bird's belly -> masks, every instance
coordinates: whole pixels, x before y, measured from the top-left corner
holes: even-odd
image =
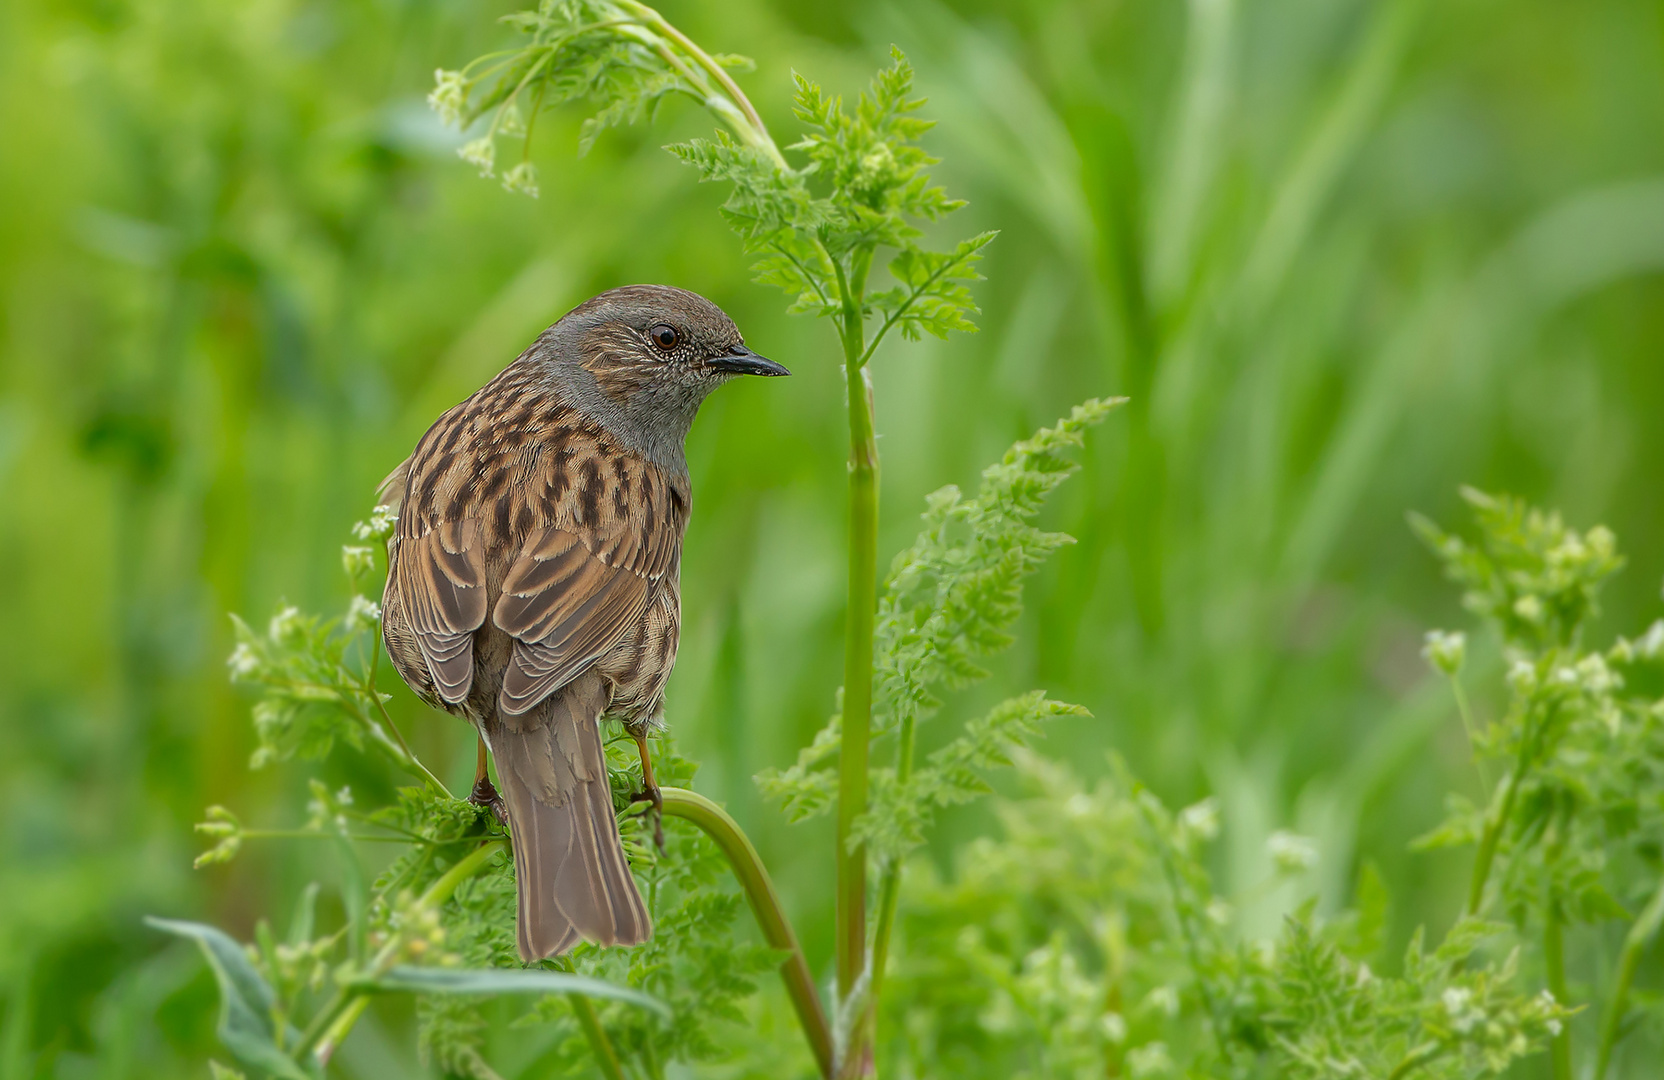
[[[642,725],[660,720],[663,712],[664,693],[676,658],[679,634],[679,597],[674,581],[659,590],[635,628],[597,661],[595,670],[607,680],[612,692],[607,715],[634,725]]]

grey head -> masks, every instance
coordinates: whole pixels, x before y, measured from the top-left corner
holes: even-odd
[[[712,302],[690,291],[665,285],[624,286],[604,292],[573,309],[542,334],[520,362],[534,364],[566,401],[655,464],[682,476],[686,472],[684,441],[701,402],[714,388],[741,375],[777,376],[790,374],[784,367],[749,350],[731,318]]]

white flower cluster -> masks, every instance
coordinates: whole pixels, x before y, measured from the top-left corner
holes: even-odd
[[[1220,826],[1219,804],[1217,798],[1209,797],[1186,808],[1177,815],[1177,823],[1179,828],[1181,841],[1188,843],[1193,841],[1208,842],[1217,837]]]
[[[368,546],[354,545],[343,545],[342,550],[342,566],[348,576],[355,579],[374,568],[374,549]]]
[[[1474,1003],[1472,991],[1464,987],[1449,987],[1443,992],[1442,1002],[1450,1020],[1452,1028],[1459,1034],[1468,1034],[1488,1019],[1484,1009]]]
[[[488,178],[494,175],[495,159],[495,144],[492,136],[486,135],[468,142],[458,148],[457,153],[462,160],[478,168],[481,178]]]
[[[503,188],[512,193],[518,192],[535,199],[540,195],[537,180],[537,172],[535,167],[530,161],[522,161],[506,172],[501,180]]]
[[[352,599],[345,620],[345,628],[350,631],[365,629],[372,629],[378,625],[381,618],[381,610],[379,605],[361,595],[355,595]]]
[[[1266,848],[1278,873],[1283,874],[1295,874],[1309,869],[1317,863],[1319,854],[1316,843],[1313,839],[1285,830],[1276,830],[1267,839]]]
[[[387,506],[377,506],[372,511],[368,520],[355,523],[352,529],[353,536],[360,541],[384,540],[391,534],[396,522],[396,517]]]
[[[242,681],[251,679],[259,673],[263,666],[263,660],[249,644],[245,642],[238,644],[228,658],[227,663],[233,681]]]
[[[461,72],[437,68],[435,72],[435,86],[427,98],[428,105],[438,114],[441,121],[448,126],[460,126],[467,93],[465,81]]]
[[[297,607],[286,604],[271,619],[268,626],[268,636],[275,642],[285,642],[303,633],[305,629],[305,621]]]
[[[1456,677],[1465,663],[1466,635],[1459,631],[1444,631],[1434,629],[1425,634],[1422,656],[1436,669],[1448,677]]]

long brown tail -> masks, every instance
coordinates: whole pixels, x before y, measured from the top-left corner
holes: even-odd
[[[600,677],[586,674],[522,717],[493,718],[486,729],[510,819],[518,899],[518,948],[526,963],[564,952],[582,938],[604,945],[635,945],[651,937],[651,921],[622,852],[597,723],[605,701]]]

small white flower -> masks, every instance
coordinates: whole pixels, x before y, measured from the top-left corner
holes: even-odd
[[[1450,632],[1438,630],[1430,630],[1425,635],[1422,656],[1437,670],[1450,677],[1457,675],[1465,662],[1466,635],[1460,631]]]
[[[342,559],[343,567],[348,576],[355,578],[370,571],[374,566],[374,549],[368,546],[344,545],[342,549]]]
[[[262,665],[261,659],[247,643],[239,643],[229,656],[227,662],[233,680],[246,679],[251,677],[259,671]]]
[[[353,536],[361,541],[384,539],[391,534],[396,521],[394,514],[385,506],[376,506],[372,512],[368,520],[356,523],[352,529]]]
[[[1507,678],[1514,693],[1521,696],[1527,695],[1536,687],[1537,675],[1535,666],[1527,660],[1517,659],[1511,663],[1508,673]]]
[[[504,174],[502,181],[503,188],[511,193],[520,192],[534,199],[539,197],[536,168],[531,162],[522,161]]]
[[[466,89],[462,73],[438,68],[435,72],[435,86],[428,96],[427,100],[445,125],[459,126],[466,99]]]
[[[1105,1039],[1113,1045],[1121,1045],[1127,1037],[1127,1026],[1124,1018],[1119,1012],[1107,1012],[1100,1018],[1100,1027]]]
[[[1487,1019],[1483,1010],[1473,1005],[1473,995],[1470,989],[1459,987],[1449,987],[1442,993],[1442,1002],[1450,1018],[1453,1029],[1460,1034],[1467,1034]]]
[[[1194,837],[1203,841],[1210,841],[1218,835],[1220,819],[1218,801],[1214,798],[1210,797],[1183,809],[1178,816],[1178,823],[1181,830],[1187,837]]]
[[[479,168],[481,178],[494,176],[495,150],[493,137],[487,135],[471,141],[458,148],[457,153],[462,160]]]
[[[1367,986],[1376,979],[1367,963],[1360,963],[1355,980],[1355,987],[1360,988]]]
[[[1543,606],[1540,598],[1533,594],[1525,594],[1516,599],[1513,605],[1514,614],[1526,622],[1535,623],[1541,621],[1543,614]]]
[[[281,642],[299,633],[303,628],[303,619],[298,609],[292,605],[285,605],[270,620],[268,628],[269,637],[274,641]]]
[[[1607,665],[1604,658],[1598,654],[1590,654],[1582,659],[1577,666],[1577,674],[1584,690],[1591,695],[1601,695],[1609,693],[1619,687],[1622,681]]]
[[[1284,830],[1277,830],[1267,839],[1266,849],[1279,873],[1292,874],[1310,869],[1318,860],[1318,848],[1313,839]]]
[[[350,603],[345,622],[348,629],[370,628],[375,626],[381,618],[381,609],[377,604],[360,595],[355,595]]]

